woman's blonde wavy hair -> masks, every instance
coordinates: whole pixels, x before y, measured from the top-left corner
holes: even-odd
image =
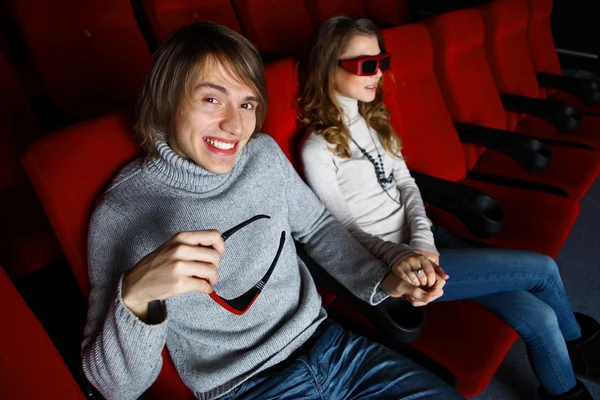
[[[333,153],[342,158],[351,158],[350,145],[350,133],[343,121],[343,111],[334,99],[334,78],[340,55],[344,52],[351,39],[357,35],[373,36],[377,38],[381,51],[385,52],[385,44],[378,28],[369,19],[355,19],[343,16],[328,19],[312,35],[310,51],[299,66],[300,91],[298,101],[300,122],[303,127],[324,137],[326,141],[334,146]],[[391,125],[388,112],[383,102],[383,78],[378,85],[374,101],[367,103],[359,101],[359,111],[366,121],[369,127],[373,129],[379,134],[385,150],[393,156],[400,157],[401,141],[394,131]]]

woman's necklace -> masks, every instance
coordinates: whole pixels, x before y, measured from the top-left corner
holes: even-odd
[[[385,189],[385,187],[393,182],[393,169],[387,178],[385,175],[385,167],[383,163],[382,157],[371,135],[371,137],[374,143],[376,151],[377,151],[378,161],[377,161],[363,148],[350,136],[351,139],[357,147],[362,153],[371,163],[374,167],[377,178],[380,185]]]
[[[363,148],[359,145],[351,135],[350,137],[356,146],[362,153],[371,163],[374,167],[378,182],[386,194],[396,203],[400,205],[401,204],[399,200],[390,195],[387,188],[394,180],[393,169],[387,178],[385,175],[385,168],[382,157],[375,142],[370,130],[368,130],[376,150],[378,158],[378,162]]]

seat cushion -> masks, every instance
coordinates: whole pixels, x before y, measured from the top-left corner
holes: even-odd
[[[600,105],[592,106],[587,105],[581,100],[575,96],[561,91],[557,91],[553,90],[548,98],[552,100],[559,101],[568,105],[572,107],[577,111],[583,113],[596,113],[600,114]]]
[[[580,126],[570,133],[566,134],[558,132],[552,124],[545,120],[531,116],[526,116],[519,121],[514,130],[518,132],[527,134],[536,138],[560,140],[586,144],[600,151],[600,117],[583,117]]]
[[[491,379],[518,335],[511,327],[495,315],[472,301],[454,301],[446,303],[433,303],[427,306],[427,318],[420,337],[409,345],[436,361],[454,374],[457,379],[459,392],[466,397],[472,397],[482,392]]]
[[[594,151],[558,146],[548,146],[551,153],[550,162],[546,168],[536,173],[531,173],[523,169],[515,160],[504,154],[496,151],[485,151],[471,170],[478,172],[487,173],[500,176],[520,179],[528,181],[552,185],[564,189],[570,197],[577,201],[581,199],[595,181],[600,171],[600,158],[598,152]]]
[[[580,211],[579,203],[573,200],[531,190],[505,187],[485,182],[471,180],[467,179],[459,182],[476,188],[486,193],[499,203],[505,214],[504,226],[499,234],[485,239],[478,238],[471,233],[463,223],[454,216],[434,206],[430,206],[427,211],[433,222],[441,225],[451,232],[466,239],[484,243],[501,248],[509,248],[530,250],[556,257],[568,235]]]

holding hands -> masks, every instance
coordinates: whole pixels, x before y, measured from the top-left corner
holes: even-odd
[[[391,271],[383,280],[380,287],[392,297],[406,297],[409,302],[414,306],[423,306],[435,300],[443,295],[443,288],[449,276],[434,262],[431,259],[439,260],[439,255],[421,250],[417,250],[423,254],[413,254],[402,259],[392,266]]]

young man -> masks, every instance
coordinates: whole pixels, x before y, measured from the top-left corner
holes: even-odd
[[[245,38],[226,28],[210,23],[200,23],[177,30],[158,50],[141,96],[137,129],[147,156],[131,163],[118,176],[100,200],[90,223],[89,254],[91,288],[88,319],[83,344],[83,367],[88,378],[107,399],[135,399],[153,383],[161,368],[161,351],[166,344],[181,378],[199,399],[229,398],[330,399],[378,397],[382,399],[417,398],[454,399],[462,397],[417,365],[390,350],[351,333],[327,319],[310,274],[296,254],[293,239],[304,243],[308,253],[353,293],[373,305],[388,297],[408,294],[426,303],[442,295],[443,279],[431,288],[420,288],[401,278],[401,267],[436,273],[433,265],[406,246],[386,243],[391,248],[385,264],[369,255],[326,210],[297,175],[272,138],[254,133],[264,118],[267,100],[264,70],[257,51]]]

